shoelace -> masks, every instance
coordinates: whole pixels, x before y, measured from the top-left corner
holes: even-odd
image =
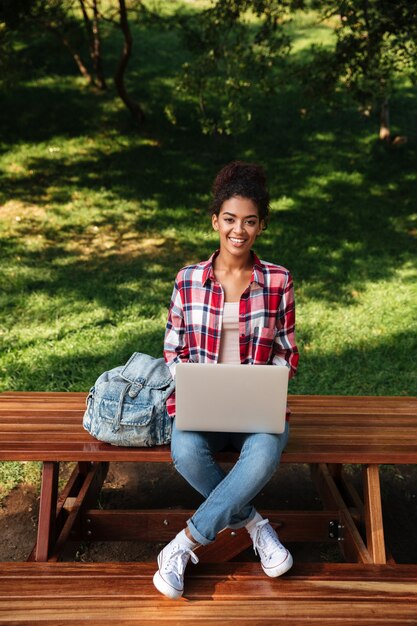
[[[164,571],[166,572],[173,573],[178,579],[182,577],[189,559],[190,557],[193,564],[197,564],[199,560],[195,553],[190,549],[183,546],[179,544],[175,544],[172,548],[172,550],[164,566]]]
[[[276,550],[285,550],[284,546],[278,542],[278,544],[276,535],[269,523],[269,519],[265,519],[256,524],[256,528],[255,533],[253,537],[253,545],[255,554],[258,554],[259,549],[265,552],[270,550],[269,559]]]

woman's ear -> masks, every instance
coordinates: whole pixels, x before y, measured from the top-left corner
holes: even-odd
[[[212,217],[212,226],[215,231],[218,231],[219,228],[218,223],[218,218],[216,214],[213,214]]]

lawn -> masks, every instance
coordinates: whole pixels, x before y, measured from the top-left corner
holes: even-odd
[[[259,97],[259,107],[248,130],[230,139],[201,135],[192,102],[178,95],[173,85],[187,55],[176,32],[136,25],[135,53],[129,67],[129,86],[148,114],[144,129],[137,131],[112,90],[103,96],[83,87],[68,57],[58,47],[54,58],[35,64],[43,56],[42,40],[34,51],[30,77],[1,90],[3,116],[0,122],[0,235],[1,257],[0,292],[0,390],[87,390],[102,371],[123,363],[134,350],[161,356],[167,310],[175,274],[182,265],[206,258],[217,245],[207,213],[211,182],[218,169],[230,159],[254,160],[266,166],[272,197],[271,224],[258,241],[257,254],[292,270],[296,293],[300,367],[289,391],[294,394],[408,395],[417,393],[417,307],[416,252],[417,220],[415,201],[417,194],[416,148],[417,90],[405,82],[391,99],[394,130],[408,135],[408,144],[389,148],[377,140],[378,119],[364,117],[341,95],[333,106],[308,104],[290,70],[311,43],[323,37],[323,23],[315,32],[313,22],[302,18],[290,26],[297,34],[297,43],[276,96]],[[164,113],[167,103],[175,106],[177,123],[173,125]]]

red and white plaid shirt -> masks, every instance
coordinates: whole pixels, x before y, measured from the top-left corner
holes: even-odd
[[[250,284],[240,297],[239,312],[239,337],[240,359],[242,364],[260,364],[287,365],[290,369],[290,376],[294,375],[297,367],[299,355],[295,340],[295,309],[293,285],[289,271],[283,267],[262,261],[253,253],[254,265]],[[164,344],[164,358],[174,378],[177,362],[218,363],[224,300],[224,291],[214,276],[213,261],[220,251],[216,251],[208,260],[181,269],[176,278],[170,305]],[[167,410],[170,417],[175,417],[175,392],[167,399]]]

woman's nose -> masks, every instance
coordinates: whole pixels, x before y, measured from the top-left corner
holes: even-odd
[[[243,223],[237,222],[236,222],[234,227],[234,231],[237,233],[240,233],[244,231],[244,227]]]

